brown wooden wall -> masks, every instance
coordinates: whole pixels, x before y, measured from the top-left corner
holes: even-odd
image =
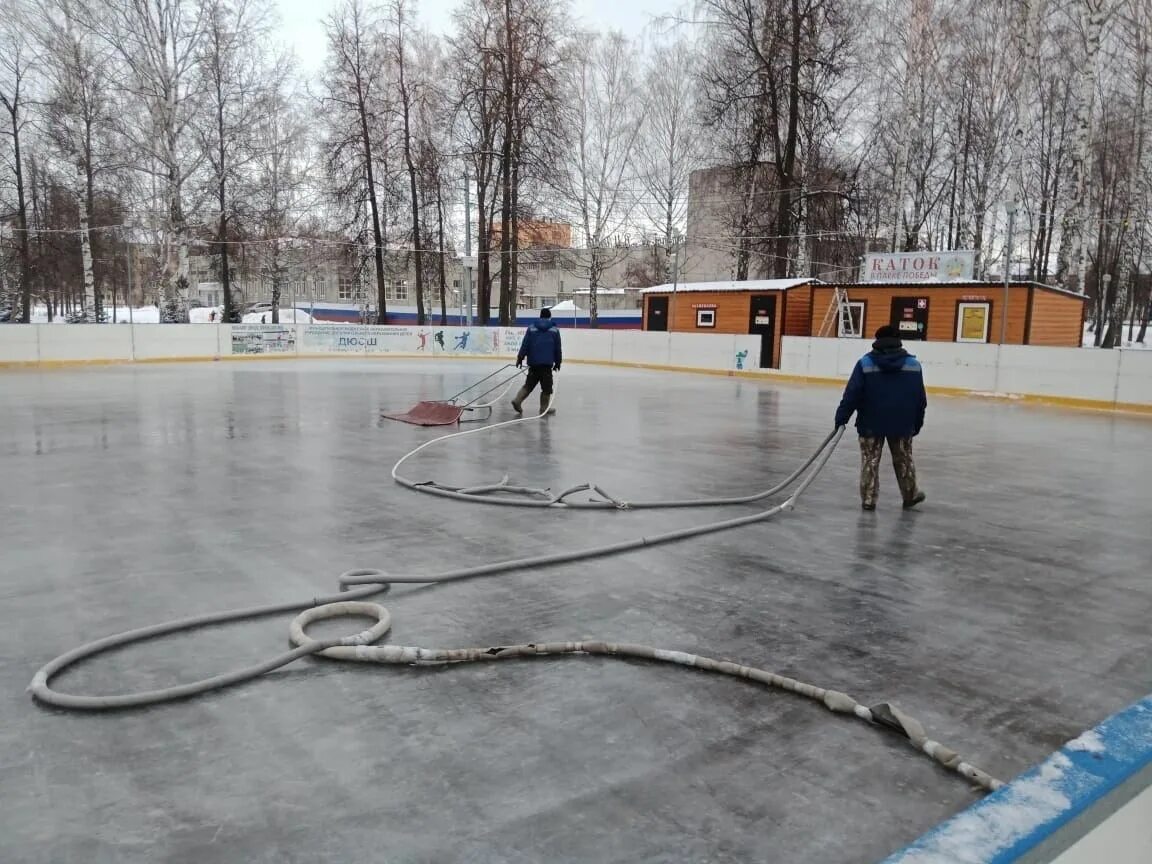
[[[1034,286],[1031,313],[1029,324],[1028,344],[1046,346],[1062,346],[1077,347],[1081,344],[1083,328],[1084,302],[1082,299],[1046,289],[1041,286]]]
[[[647,326],[649,300],[654,296],[669,297],[669,330],[674,332],[740,334],[748,334],[750,328],[751,296],[758,293],[771,294],[776,297],[776,311],[773,323],[773,362],[778,368],[783,334],[781,323],[792,314],[793,292],[685,292],[644,295],[643,328]],[[712,328],[700,328],[696,326],[698,305],[715,305],[716,326]]]
[[[669,297],[669,329],[678,332],[746,334],[749,328],[749,294],[741,292],[678,292],[674,295],[663,295]],[[696,323],[696,305],[716,305],[716,326],[712,328],[697,328]]]
[[[990,302],[989,343],[1000,342],[1003,288],[992,284],[978,285],[942,286],[849,284],[842,286],[847,290],[849,301],[865,301],[864,337],[869,338],[879,326],[891,323],[891,301],[897,297],[923,297],[929,299],[929,311],[927,336],[929,341],[955,341],[958,307],[959,302]],[[1007,340],[1008,344],[1023,344],[1028,306],[1029,285],[1013,285],[1010,290]],[[834,288],[830,286],[817,286],[813,290],[810,324],[812,334],[816,336],[834,297]]]
[[[813,286],[809,285],[803,285],[786,291],[787,296],[783,335],[796,336],[809,336],[814,334],[811,329]]]

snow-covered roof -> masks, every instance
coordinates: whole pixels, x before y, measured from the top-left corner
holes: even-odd
[[[643,289],[641,294],[666,293],[707,292],[777,292],[807,284],[823,284],[820,280],[812,278],[791,278],[789,279],[779,279],[703,282],[668,283]]]

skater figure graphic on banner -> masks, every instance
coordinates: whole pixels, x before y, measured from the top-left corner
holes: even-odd
[[[434,340],[439,346],[441,350],[446,350],[445,340],[444,335],[444,331],[437,331],[434,335]]]
[[[418,350],[423,352],[426,348],[428,334],[425,330],[419,333],[420,344]]]
[[[454,350],[467,350],[467,343],[470,335],[470,331],[464,331],[463,333],[456,337],[456,343],[454,346]]]
[[[737,352],[736,357],[736,370],[744,370],[744,362],[748,355],[748,350]]]

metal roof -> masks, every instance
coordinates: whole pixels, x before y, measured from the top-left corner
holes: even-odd
[[[703,282],[667,283],[642,289],[641,294],[663,293],[714,292],[776,292],[807,284],[825,284],[814,278],[792,278],[783,279]]]

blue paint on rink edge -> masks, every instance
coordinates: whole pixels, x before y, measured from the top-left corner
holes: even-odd
[[[972,806],[937,826],[905,849],[886,859],[882,864],[1011,864],[1089,811],[1095,805],[1152,763],[1152,694],[1087,731],[1039,764]]]

